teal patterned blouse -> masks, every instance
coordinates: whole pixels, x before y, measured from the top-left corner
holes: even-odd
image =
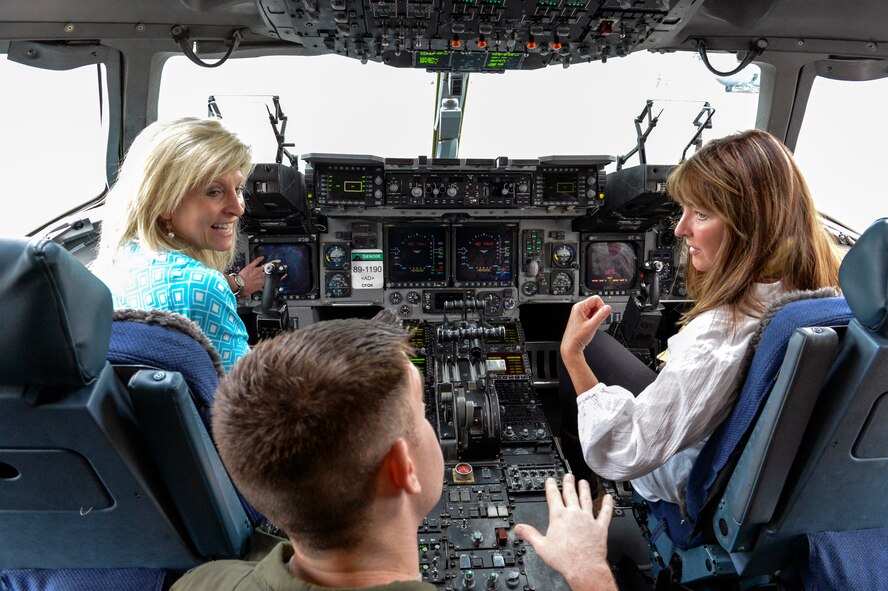
[[[223,274],[181,253],[167,250],[151,253],[132,241],[118,256],[110,269],[96,269],[96,273],[108,286],[113,296],[115,308],[160,309],[182,314],[197,323],[220,354],[225,372],[229,371],[236,361],[249,351],[246,327],[237,313],[237,301]]]

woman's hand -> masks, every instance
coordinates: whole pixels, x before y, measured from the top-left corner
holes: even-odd
[[[611,306],[605,304],[599,296],[593,296],[574,304],[560,346],[562,360],[570,376],[576,392],[578,396],[599,384],[598,380],[587,363],[584,354],[585,349],[594,337],[595,333],[604,321],[613,312]]]
[[[247,297],[263,288],[265,280],[264,268],[260,264],[265,257],[259,256],[252,261],[244,266],[238,274],[243,278],[245,283],[242,296]],[[279,262],[279,260],[269,261],[272,262]]]
[[[582,357],[583,352],[594,337],[595,333],[604,321],[612,312],[611,306],[604,303],[600,296],[592,296],[573,305],[570,315],[561,343],[561,354],[564,359]]]

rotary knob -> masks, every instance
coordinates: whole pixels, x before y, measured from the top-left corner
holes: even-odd
[[[414,197],[421,197],[423,194],[423,190],[422,188],[418,186],[414,186],[411,190],[411,195]]]
[[[485,589],[489,591],[495,591],[500,588],[499,579],[500,575],[496,572],[491,572],[488,576],[485,585]]]
[[[539,289],[539,285],[534,281],[528,281],[523,284],[521,289],[523,294],[528,297],[536,295]]]
[[[452,186],[448,187],[446,192],[449,197],[455,197],[457,193],[457,188]]]

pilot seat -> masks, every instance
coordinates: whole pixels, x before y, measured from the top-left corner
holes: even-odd
[[[741,588],[888,589],[888,568],[878,551],[888,540],[888,506],[884,501],[888,467],[888,219],[880,219],[867,230],[845,256],[839,273],[843,297],[823,297],[826,293],[806,293],[765,316],[736,406],[707,442],[691,471],[684,505],[637,500],[634,510],[650,549],[652,571],[658,574],[658,589],[681,586],[702,589]]]
[[[0,325],[4,337],[0,350],[0,588],[18,591],[28,589],[77,591],[86,589],[161,590],[172,576],[213,558],[240,558],[247,550],[254,527],[222,464],[199,412],[208,420],[209,405],[217,376],[208,352],[191,337],[146,318],[130,316],[112,324],[112,299],[107,287],[59,245],[51,241],[0,239],[0,289],[5,303]],[[139,352],[140,342],[163,361],[152,362]],[[184,359],[201,359],[204,369],[188,369]]]

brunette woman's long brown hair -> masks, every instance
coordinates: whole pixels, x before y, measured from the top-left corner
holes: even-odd
[[[751,130],[709,142],[690,158],[676,167],[667,179],[667,190],[681,206],[701,209],[725,222],[724,238],[713,266],[705,272],[696,271],[691,264],[687,269],[687,291],[696,304],[681,320],[686,323],[702,313],[721,306],[732,306],[735,313],[756,314],[761,312],[762,304],[753,299],[754,283],[780,280],[787,290],[807,290],[837,285],[840,260],[833,241],[821,224],[808,187],[788,148],[778,139],[765,131]]]

